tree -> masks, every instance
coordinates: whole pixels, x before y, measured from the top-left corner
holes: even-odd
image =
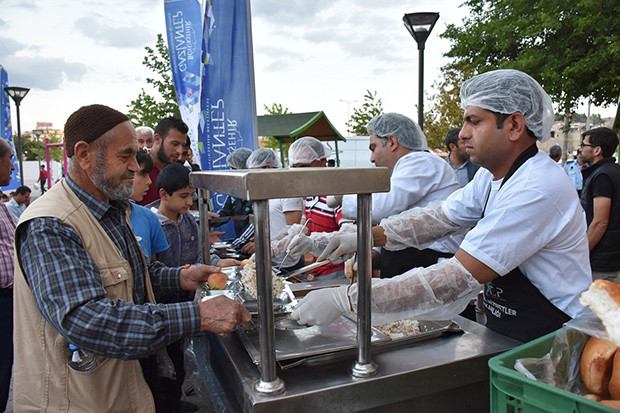
[[[288,150],[291,144],[292,143],[285,143],[280,146],[280,141],[274,137],[269,136],[264,138],[261,143],[262,147],[270,148],[277,152],[281,150],[283,151],[286,159],[288,159]],[[272,103],[271,108],[264,104],[263,107],[267,115],[274,115],[287,114],[291,113],[288,108],[279,103]]]
[[[350,133],[359,136],[366,136],[367,134],[366,126],[371,119],[378,115],[383,113],[382,100],[377,98],[377,92],[371,92],[367,90],[364,96],[364,102],[360,108],[354,108],[354,111],[349,120],[346,124]]]
[[[62,141],[60,137],[56,131],[52,131],[47,134],[42,135],[39,139],[39,144],[37,145],[36,137],[29,132],[26,132],[21,135],[22,143],[22,153],[26,161],[38,160],[37,149],[42,162],[45,162],[45,139],[47,138],[52,143],[61,143]],[[59,162],[63,162],[63,155],[62,148],[58,147],[50,148],[50,156],[52,160]],[[14,134],[14,142],[17,142],[17,134]]]
[[[145,47],[146,53],[142,63],[155,74],[153,77],[147,77],[146,81],[158,94],[152,95],[146,92],[143,88],[137,98],[130,103],[128,115],[135,126],[147,125],[153,127],[158,123],[160,119],[170,116],[180,117],[180,113],[176,97],[170,64],[169,53],[162,34],[158,34],[155,49],[148,46]]]
[[[429,101],[432,102],[429,109],[424,114],[424,130],[429,148],[446,150],[445,145],[445,136],[450,129],[463,126],[463,111],[460,106],[460,89],[463,79],[468,78],[471,71],[467,66],[451,64],[448,64],[441,69],[442,79],[436,82],[433,87],[437,89],[437,94],[429,96]]]
[[[453,64],[472,67],[473,74],[500,68],[512,68],[524,71],[537,80],[566,113],[581,99],[590,97],[594,105],[605,106],[617,102],[620,91],[620,64],[620,18],[620,3],[616,0],[575,0],[570,2],[553,0],[469,0],[463,4],[470,9],[468,18],[463,19],[463,26],[449,25],[441,37],[451,40],[451,50],[445,55],[454,58]]]

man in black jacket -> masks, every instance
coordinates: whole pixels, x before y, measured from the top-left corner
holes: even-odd
[[[603,278],[616,282],[620,282],[620,167],[613,156],[618,144],[618,137],[615,132],[608,128],[602,127],[587,131],[582,134],[581,150],[583,159],[592,165],[583,171],[584,179],[584,184],[581,196],[581,202],[586,214],[586,218],[588,226],[588,238],[593,279]]]

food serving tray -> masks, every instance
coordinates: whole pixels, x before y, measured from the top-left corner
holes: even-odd
[[[288,285],[285,285],[284,289],[278,296],[273,299],[273,304],[274,314],[281,315],[290,313],[297,303],[297,301]],[[252,296],[244,289],[240,289],[236,294],[236,298],[246,309],[252,315],[257,315],[258,311],[258,302],[256,298]]]
[[[275,334],[276,360],[280,366],[284,370],[299,366],[317,366],[355,358],[357,330],[356,322],[348,317],[342,316],[328,326],[314,326],[310,327],[296,326],[294,321],[288,317],[277,317],[275,321]],[[421,332],[407,337],[392,339],[375,328],[371,328],[371,352],[375,354],[419,342],[434,339],[443,335],[464,332],[456,322],[448,321],[419,321]],[[260,361],[260,350],[258,334],[258,329],[248,323],[236,331],[253,362],[258,365]]]

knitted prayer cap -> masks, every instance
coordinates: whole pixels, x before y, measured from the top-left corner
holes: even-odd
[[[67,121],[64,128],[64,144],[67,157],[72,157],[74,154],[74,146],[80,141],[91,143],[116,126],[121,123],[130,120],[126,115],[105,105],[93,104],[94,105],[84,106],[79,109],[70,116]]]

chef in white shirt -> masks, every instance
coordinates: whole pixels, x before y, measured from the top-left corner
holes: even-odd
[[[473,162],[481,166],[473,181],[441,202],[410,210],[383,220],[373,231],[374,244],[395,250],[411,246],[420,247],[464,227],[473,227],[465,237],[454,257],[427,268],[416,268],[390,279],[372,280],[372,314],[374,324],[412,317],[425,318],[447,318],[459,313],[484,284],[484,304],[488,327],[504,335],[523,341],[528,341],[560,328],[563,323],[586,312],[579,302],[580,293],[587,289],[592,280],[584,214],[570,180],[548,155],[537,148],[536,141],[545,142],[550,136],[550,129],[554,119],[551,99],[535,80],[523,72],[507,69],[484,73],[466,81],[461,88],[461,105],[465,111],[461,135]],[[305,324],[328,324],[341,314],[355,309],[357,304],[357,284],[349,286],[320,290],[307,295],[291,316]],[[323,255],[333,261],[342,260],[356,249],[356,233],[333,236]]]

